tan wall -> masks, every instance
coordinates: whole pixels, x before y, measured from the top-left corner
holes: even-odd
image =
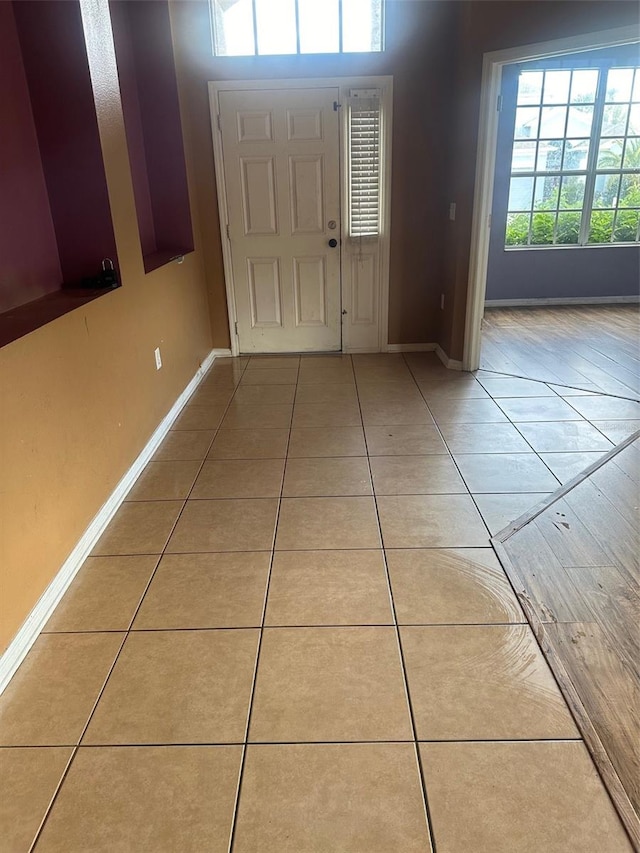
[[[207,0],[181,0],[173,5],[174,36],[185,95],[187,119],[191,128],[199,207],[201,216],[214,343],[216,347],[229,347],[228,327],[216,195],[207,83],[213,80],[333,77],[363,75],[394,75],[393,177],[390,276],[389,337],[391,344],[436,341],[440,323],[439,299],[444,262],[443,243],[447,212],[445,177],[448,141],[444,140],[451,110],[452,67],[450,63],[457,3],[405,0],[389,0],[387,7],[385,53],[369,55],[213,58]]]
[[[539,0],[509,0],[502,2],[473,0],[460,4],[457,57],[457,76],[455,94],[456,111],[451,148],[452,157],[449,169],[452,197],[457,203],[457,221],[447,226],[446,288],[445,306],[440,339],[441,346],[452,358],[461,359],[463,354],[466,302],[469,268],[469,257],[483,53],[585,33],[631,25],[638,26],[638,7],[636,3],[616,0],[554,0],[550,3]]]
[[[123,287],[0,349],[0,651],[7,646],[86,528],[212,348],[196,208],[193,209],[197,250],[180,266],[173,264],[144,275],[106,0],[89,0],[86,4],[91,29],[90,55]],[[164,367],[156,372],[153,354],[154,347],[161,346]],[[194,173],[191,162],[187,163],[192,187]]]

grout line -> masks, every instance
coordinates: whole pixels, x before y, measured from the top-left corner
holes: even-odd
[[[232,818],[229,834],[228,852],[232,851],[235,839],[238,813],[242,788],[251,720],[255,695],[262,644],[263,639],[271,578],[276,550],[276,541],[283,496],[286,464],[291,437],[293,414],[298,387],[299,371],[300,369],[298,365],[296,377],[296,387],[292,409],[286,448],[285,463],[282,468],[280,491],[276,512],[266,585],[265,590],[253,676],[247,712],[244,741],[242,745],[242,751]]]
[[[429,803],[426,782],[418,742],[416,722],[411,697],[401,636],[398,623],[396,610],[383,536],[379,512],[377,496],[374,489],[373,497],[379,536],[382,548],[382,557],[384,566],[390,605],[393,617],[397,645],[403,679],[404,688],[413,736],[414,750],[422,794],[427,830],[431,845],[432,853],[437,853],[433,824]],[[373,483],[373,475],[368,448],[368,443],[365,430],[365,444],[371,480]],[[357,381],[356,379],[356,391],[360,413],[362,419],[362,410]],[[406,363],[406,358],[402,360]]]

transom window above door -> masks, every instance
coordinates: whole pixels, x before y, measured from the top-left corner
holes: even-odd
[[[621,244],[638,242],[640,235],[640,67],[577,68],[521,70],[518,82],[505,245],[507,249],[568,245]]]
[[[384,0],[210,0],[213,35],[213,51],[216,56],[233,56],[357,53],[383,51]]]

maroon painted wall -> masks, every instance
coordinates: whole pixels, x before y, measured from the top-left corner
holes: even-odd
[[[169,13],[167,0],[114,0],[110,4],[129,152],[143,253],[147,271],[166,261],[169,255],[193,251],[193,241],[180,112]]]
[[[141,115],[137,83],[137,75],[134,51],[132,43],[128,10],[130,4],[121,0],[111,0],[110,10],[113,32],[126,133],[141,244],[143,256],[156,253],[156,240],[152,205],[147,168],[144,134]]]
[[[31,0],[13,4],[42,162],[55,229],[64,284],[71,284],[98,271],[103,257],[117,258],[100,142],[79,5],[75,0]]]
[[[58,289],[62,280],[57,246],[24,69],[15,23],[12,4],[0,1],[0,291],[0,313],[38,298]]]

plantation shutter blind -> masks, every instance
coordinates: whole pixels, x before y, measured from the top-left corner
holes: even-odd
[[[350,91],[349,106],[349,236],[353,238],[378,237],[380,228],[380,133],[381,117],[379,91],[375,89],[354,89]]]

